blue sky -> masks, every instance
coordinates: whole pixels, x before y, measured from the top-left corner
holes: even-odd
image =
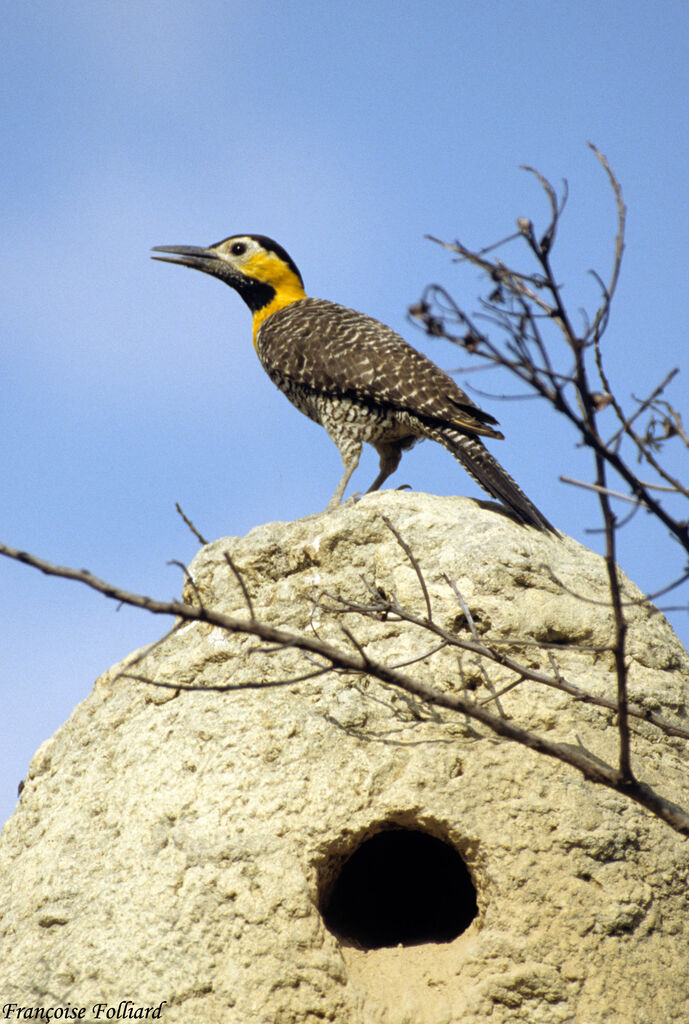
[[[479,246],[509,234],[518,215],[543,223],[547,210],[536,185],[518,166],[531,163],[556,183],[567,177],[571,195],[554,258],[572,310],[596,300],[590,267],[608,275],[616,213],[603,173],[585,144],[592,139],[608,157],[622,184],[629,213],[625,263],[606,343],[610,375],[621,396],[645,394],[675,364],[685,369],[667,397],[686,409],[686,240],[689,235],[689,9],[685,3],[501,2],[205,2],[4,2],[3,11],[2,124],[2,389],[0,447],[5,487],[0,510],[0,540],[64,564],[82,566],[121,585],[164,598],[180,592],[180,573],[168,560],[190,561],[197,546],[173,509],[177,500],[208,538],[242,534],[263,521],[294,519],[325,507],[341,472],[339,456],[323,430],[299,415],[265,378],[251,346],[249,314],[236,295],[208,277],[149,261],[152,244],[208,244],[239,231],[269,234],[285,246],[299,265],[310,293],[351,305],[391,324],[448,369],[467,362],[449,346],[425,340],[406,320],[406,310],[430,281],[440,281],[469,306],[486,286],[474,271],[457,269],[426,233]],[[0,822],[12,812],[18,784],[35,749],[66,719],[99,674],[132,649],[159,636],[163,623],[5,560],[0,563],[1,687],[6,740],[0,751]],[[492,449],[545,514],[564,531],[598,550],[596,505],[589,496],[557,482],[561,472],[590,479],[590,469],[568,433],[537,403],[480,401],[499,418],[507,439]],[[641,516],[621,537],[620,562],[635,582],[652,590],[682,570],[675,546],[645,529]],[[407,455],[392,482],[435,493],[480,495],[445,451],[428,443]],[[353,480],[354,489],[366,489],[377,469],[371,452]],[[686,643],[689,629],[686,613],[671,619]],[[686,480],[686,455],[673,464]]]

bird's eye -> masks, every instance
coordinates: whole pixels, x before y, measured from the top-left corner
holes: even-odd
[[[246,244],[241,242],[237,242],[232,245],[231,249],[231,253],[236,256],[243,255],[246,251]]]

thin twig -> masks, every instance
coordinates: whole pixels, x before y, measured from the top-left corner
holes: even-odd
[[[193,523],[184,513],[179,504],[176,501],[175,506],[176,510],[190,530],[203,546],[205,546],[209,543],[197,529]]]
[[[401,669],[410,665],[425,661],[440,651],[448,647],[447,641],[443,641],[422,654],[413,658],[407,659],[403,661],[394,663],[389,667],[396,669]]]
[[[118,674],[118,678],[122,678],[165,689],[177,691],[197,692],[230,693],[246,690],[254,690],[280,688],[316,678],[333,671],[332,666],[328,665],[320,669],[294,677],[275,680],[255,680],[238,683],[218,684],[209,685],[201,684],[191,684],[154,679],[149,677],[124,671]]]
[[[481,703],[484,706],[494,701],[498,701],[499,698],[518,686],[525,681],[525,677],[523,675],[506,685],[500,690],[491,694],[489,698],[484,699]]]
[[[164,633],[160,638],[147,645],[134,656],[127,659],[126,664],[121,671],[116,674],[114,678],[116,680],[126,675],[128,670],[133,667],[140,664],[156,650],[168,641],[173,636],[188,624],[183,620],[179,620],[174,623],[171,628]]]
[[[617,491],[614,491],[608,488],[604,488],[597,484],[592,483],[575,479],[566,475],[562,475],[558,478],[561,482],[599,493],[604,493],[611,497],[639,506],[646,504],[637,497],[629,496]]]
[[[203,602],[200,593],[194,580],[184,563],[176,559],[173,559],[168,562],[169,565],[173,565],[181,569],[186,582],[190,585],[200,606],[203,607]]]
[[[608,576],[615,631],[615,640],[613,651],[617,684],[617,704],[619,747],[619,767],[622,778],[630,783],[633,779],[631,764],[628,699],[627,690],[627,669],[625,648],[627,625],[622,606],[621,591],[616,560],[616,518],[610,507],[605,478],[605,463],[601,456],[596,455],[597,481],[601,488],[599,499],[604,519],[606,547],[605,559]]]
[[[429,622],[433,621],[432,609],[429,595],[423,574],[409,546],[387,517],[382,515],[383,521],[395,538],[402,549],[404,551],[413,567],[422,590],[427,610],[427,617]]]
[[[628,417],[624,419],[621,425],[618,429],[606,443],[608,447],[612,447],[626,430],[658,397],[665,389],[672,380],[679,372],[679,368],[675,367],[667,373],[665,377],[647,398],[639,402],[637,409]]]
[[[611,302],[618,282],[623,255],[626,217],[626,208],[623,200],[621,187],[606,158],[594,144],[590,142],[588,144],[606,172],[616,200],[618,216],[618,225],[615,243],[615,250],[610,283],[605,290],[605,300],[597,312],[588,333],[590,337],[594,338],[597,346],[607,324]]]
[[[451,579],[447,574],[443,573],[443,577],[453,591],[455,595],[466,620],[473,638],[477,643],[481,642],[471,613],[455,581]]]
[[[252,601],[242,575],[228,551],[224,550],[223,554],[224,558],[234,575],[241,589],[251,619],[255,620],[255,615]]]

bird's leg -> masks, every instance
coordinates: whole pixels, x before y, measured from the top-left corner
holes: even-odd
[[[402,449],[398,442],[389,444],[380,444],[375,446],[380,458],[380,470],[378,475],[368,489],[367,493],[378,490],[387,478],[396,471],[400,462],[402,455]]]
[[[337,445],[341,455],[344,467],[344,472],[330,501],[325,510],[330,511],[336,508],[341,504],[344,493],[351,477],[358,465],[362,449],[362,442],[350,437],[337,437],[331,436]]]

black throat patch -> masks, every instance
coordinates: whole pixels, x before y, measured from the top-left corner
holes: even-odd
[[[248,306],[252,313],[259,311],[271,303],[277,294],[275,288],[266,283],[250,277],[234,278],[227,281],[238,293]]]

